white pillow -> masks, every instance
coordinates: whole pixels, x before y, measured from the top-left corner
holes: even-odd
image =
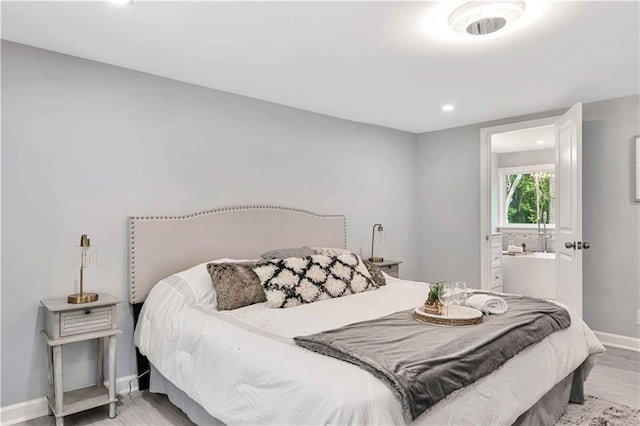
[[[215,291],[211,279],[211,277],[207,270],[207,264],[212,263],[239,263],[253,261],[257,261],[257,259],[237,259],[223,258],[205,262],[183,271],[177,273],[173,275],[178,277],[188,284],[192,291],[195,298],[195,304],[205,304],[203,305],[213,304],[214,309],[217,305],[217,301]]]

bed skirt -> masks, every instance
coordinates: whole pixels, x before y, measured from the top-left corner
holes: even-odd
[[[150,377],[149,392],[156,393],[165,394],[173,405],[181,409],[189,418],[193,422],[199,425],[225,425],[223,422],[212,416],[199,404],[188,396],[185,392],[180,389],[167,379],[150,363]]]
[[[557,384],[548,392],[534,405],[517,419],[514,425],[555,425],[565,411],[566,407],[569,403],[584,404],[583,384],[584,378],[582,365],[575,370]]]
[[[557,384],[534,405],[517,419],[514,425],[554,425],[562,415],[569,403],[584,403],[583,386],[583,370],[581,365]],[[149,392],[165,394],[174,405],[179,408],[188,416],[190,420],[199,425],[224,425],[224,423],[211,415],[200,405],[166,378],[151,364],[150,369],[150,383]]]

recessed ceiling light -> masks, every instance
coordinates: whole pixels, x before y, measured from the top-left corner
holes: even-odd
[[[545,144],[545,141],[543,140],[539,140],[535,142],[537,143],[536,144],[540,145]]]
[[[442,110],[446,112],[453,111],[455,108],[455,106],[451,104],[447,104],[443,106],[442,105]]]

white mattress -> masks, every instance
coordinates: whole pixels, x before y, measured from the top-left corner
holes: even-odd
[[[377,317],[421,304],[426,299],[428,290],[425,284],[386,277],[388,285],[378,290],[286,309],[269,309],[262,303],[231,311],[217,312],[212,302],[197,295],[198,289],[179,280],[162,281],[155,286],[147,298],[136,329],[135,343],[159,372],[216,418],[228,424],[404,424],[400,403],[388,387],[370,374],[353,365],[297,347],[292,340],[293,336],[310,334]],[[572,327],[552,334],[539,343],[522,351],[492,374],[450,395],[415,420],[413,424],[511,424],[549,390],[587,359],[587,374],[594,361],[594,355],[605,350],[583,321],[571,311]]]

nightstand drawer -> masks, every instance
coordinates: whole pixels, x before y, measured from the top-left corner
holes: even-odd
[[[379,269],[389,275],[393,277],[398,278],[399,276],[399,264],[394,264],[396,265],[379,266]]]
[[[98,308],[89,308],[63,312],[60,313],[60,336],[67,336],[89,332],[103,330],[112,328],[112,311],[111,307],[100,307]]]

